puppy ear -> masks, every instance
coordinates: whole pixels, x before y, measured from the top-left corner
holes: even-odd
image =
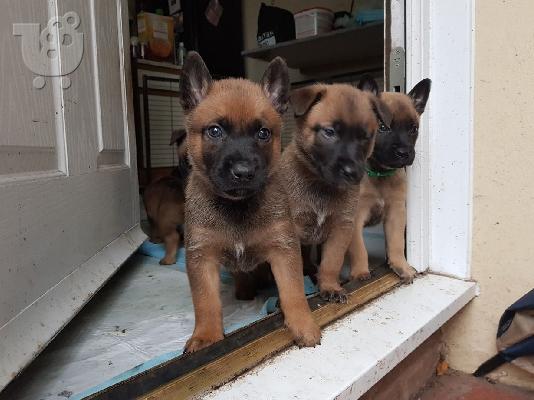
[[[312,85],[293,90],[290,95],[290,102],[294,112],[294,117],[301,117],[307,113],[312,107],[320,101],[324,94],[324,89],[317,85]]]
[[[373,110],[378,121],[383,123],[387,128],[390,128],[392,119],[392,115],[388,107],[384,104],[382,100],[376,96],[372,96],[371,101]]]
[[[184,129],[177,129],[179,130],[174,130],[171,135],[171,137],[169,145],[171,145],[176,144],[176,146],[180,146],[180,145],[184,140],[186,137],[186,130]]]
[[[411,98],[417,112],[420,116],[424,112],[427,101],[429,97],[431,86],[431,79],[424,79],[418,83],[408,94]]]
[[[372,93],[377,96],[378,96],[379,92],[378,84],[377,83],[373,77],[367,74],[366,74],[361,77],[361,78],[357,86],[357,88],[363,91],[367,91]]]
[[[283,114],[287,109],[289,98],[289,92],[290,88],[288,68],[284,60],[280,57],[275,57],[269,64],[265,72],[261,81],[261,85],[264,93],[270,100],[278,113]]]
[[[212,79],[207,67],[201,57],[197,52],[192,51],[188,53],[187,57],[185,61],[180,82],[180,100],[185,111],[188,112],[195,108],[207,95],[212,84]]]

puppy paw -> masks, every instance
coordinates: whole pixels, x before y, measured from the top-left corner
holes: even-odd
[[[222,335],[205,336],[197,335],[193,335],[186,343],[184,350],[184,353],[192,353],[198,351],[215,343],[223,339],[225,337]]]
[[[159,261],[159,264],[162,265],[172,265],[176,263],[176,258],[165,256],[167,257],[165,257]]]
[[[361,272],[354,274],[351,273],[350,278],[352,280],[366,281],[370,279],[372,277],[370,272],[368,271],[364,272]]]
[[[409,284],[413,283],[413,281],[417,273],[417,271],[406,262],[402,262],[396,263],[391,261],[389,264],[391,268],[401,279],[402,283]]]
[[[356,259],[356,263],[351,265],[350,278],[352,280],[357,280],[355,279],[362,281],[368,280],[372,277],[371,276],[369,269],[368,260],[366,259],[361,261]]]
[[[348,299],[346,291],[343,288],[339,287],[340,288],[335,288],[320,290],[320,297],[324,300],[331,302],[338,303],[347,303]]]
[[[310,319],[302,320],[297,322],[289,323],[286,320],[286,324],[291,332],[293,336],[295,342],[300,348],[305,347],[314,347],[321,344],[321,330],[319,326],[314,322],[312,318],[308,318]]]

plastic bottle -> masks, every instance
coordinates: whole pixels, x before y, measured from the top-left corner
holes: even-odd
[[[178,64],[179,66],[183,66],[186,55],[186,50],[183,42],[179,42],[178,55]]]

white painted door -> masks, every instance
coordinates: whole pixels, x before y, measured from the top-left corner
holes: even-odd
[[[145,238],[139,229],[139,207],[131,100],[127,0],[4,0],[0,17],[0,167],[0,389],[6,385],[47,343],[118,268]]]

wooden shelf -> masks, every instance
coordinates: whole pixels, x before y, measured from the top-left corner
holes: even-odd
[[[242,56],[268,61],[272,60],[275,56],[279,56],[285,59],[289,67],[304,70],[323,66],[370,60],[377,60],[383,57],[384,47],[384,23],[375,23],[367,25],[337,30],[328,33],[281,43],[272,46],[243,51]]]

